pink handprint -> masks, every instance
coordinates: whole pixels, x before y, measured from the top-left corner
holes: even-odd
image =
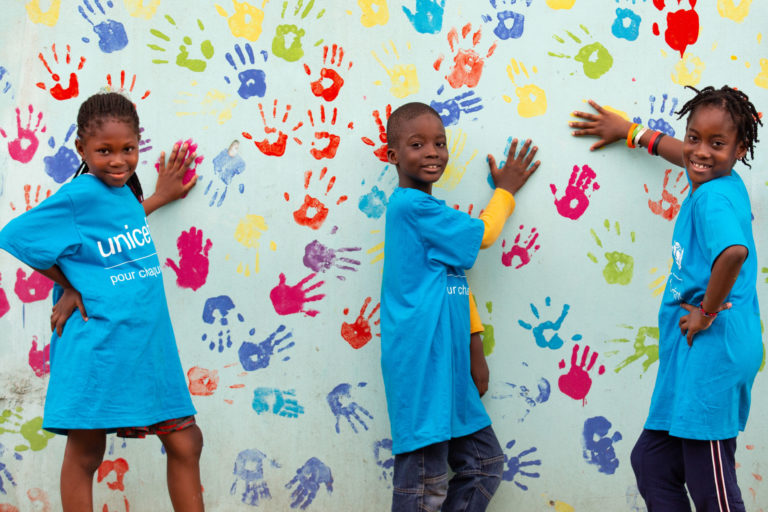
[[[455,54],[453,60],[453,65],[449,74],[445,77],[449,83],[453,88],[458,88],[464,85],[471,88],[477,85],[481,77],[484,64],[484,60],[475,50],[482,36],[480,28],[471,35],[472,47],[468,49],[460,48],[457,49],[459,38],[457,29],[454,27],[448,33],[447,37],[451,51]],[[461,28],[462,39],[466,39],[472,29],[471,22]],[[437,70],[441,67],[444,57],[441,55],[433,64],[434,69]],[[495,41],[487,51],[486,58],[490,57],[495,51],[497,44]]]
[[[378,138],[382,144],[374,150],[374,154],[381,162],[388,162],[387,153],[388,146],[387,145],[387,141],[386,130],[384,122],[389,119],[393,108],[388,104],[385,109],[385,117],[383,121],[379,110],[374,110],[372,114],[378,128]],[[369,137],[361,137],[362,142],[371,147],[375,147],[376,143]]]
[[[0,287],[0,319],[10,310],[10,305],[8,301],[7,296],[4,289]],[[0,284],[2,281],[2,275],[0,275]]]
[[[280,315],[285,315],[297,313],[303,313],[307,316],[315,317],[320,311],[314,310],[303,310],[305,303],[320,300],[324,298],[325,294],[319,294],[307,297],[307,293],[324,284],[324,281],[320,281],[303,290],[302,286],[315,277],[317,273],[312,273],[293,286],[286,285],[286,277],[284,273],[279,273],[279,284],[270,291],[270,297],[276,312]]]
[[[211,240],[207,239],[203,247],[203,232],[192,225],[189,231],[183,231],[177,240],[177,246],[180,256],[178,265],[170,258],[166,259],[166,264],[176,273],[178,286],[184,288],[190,288],[195,291],[205,284],[209,269],[209,263],[208,254],[212,244]]]
[[[550,188],[555,198],[555,204],[558,212],[561,216],[575,220],[579,218],[585,211],[589,204],[589,198],[592,192],[600,188],[599,184],[595,181],[596,175],[594,171],[587,165],[583,165],[580,170],[578,165],[574,165],[569,181],[564,194],[560,199],[557,199],[557,189],[554,184],[550,184]]]
[[[24,303],[29,303],[46,299],[49,295],[52,288],[53,288],[54,282],[38,272],[32,272],[28,278],[24,270],[19,268],[16,274],[17,279],[15,285],[14,290],[19,299]]]
[[[572,351],[571,363],[571,367],[567,374],[559,376],[558,385],[561,391],[565,394],[576,400],[583,400],[589,392],[592,382],[588,372],[592,370],[598,356],[598,352],[593,352],[588,365],[585,369],[590,350],[589,346],[584,346],[584,350],[580,362],[577,367],[577,358],[579,345],[575,344]],[[604,365],[600,365],[598,369],[598,374],[601,375],[606,371]],[[558,368],[563,369],[566,365],[565,360],[561,360]]]
[[[359,349],[368,343],[373,337],[370,324],[371,318],[380,308],[379,302],[371,311],[366,318],[365,313],[372,300],[372,297],[367,297],[364,302],[361,308],[360,313],[352,325],[343,321],[341,328],[341,335],[349,344],[353,349]],[[378,319],[373,322],[374,325],[380,325],[380,319]],[[348,314],[349,308],[344,308],[344,315]],[[380,337],[379,332],[375,335]]]
[[[51,95],[58,100],[66,100],[78,96],[79,92],[78,79],[75,72],[71,72],[69,78],[69,83],[66,88],[62,87],[60,75],[53,71],[44,57],[42,52],[39,52],[38,57],[47,70],[55,84],[49,90]],[[67,44],[66,49],[65,61],[67,65],[71,64],[70,46]],[[53,44],[51,50],[55,63],[58,64],[59,60],[55,44]],[[78,71],[82,69],[86,59],[81,56],[77,67]],[[42,82],[38,82],[36,86],[46,91],[46,85]]]
[[[668,190],[669,181],[672,169],[667,169],[665,172],[661,197],[658,201],[648,200],[648,206],[653,213],[660,216],[665,219],[670,221],[675,218],[681,207],[681,201],[688,190],[689,186],[687,180],[681,181],[685,171],[680,171],[672,185],[672,191]],[[650,193],[647,184],[644,187],[646,193]],[[682,185],[684,185],[682,189],[675,190]]]
[[[50,344],[46,344],[39,351],[37,343],[38,339],[37,336],[33,336],[32,344],[28,354],[28,362],[33,371],[36,376],[41,377],[50,373]]]
[[[535,245],[539,234],[535,228],[531,229],[530,233],[523,243],[520,242],[524,225],[519,226],[520,231],[516,236],[514,240],[514,245],[511,246],[508,252],[502,254],[502,264],[508,267],[512,265],[513,260],[516,256],[521,261],[515,268],[519,268],[530,263],[531,255],[540,249],[540,245]],[[506,247],[506,239],[502,243],[502,247]],[[471,204],[470,211],[471,213]]]
[[[326,45],[323,50],[323,63],[324,67],[320,69],[319,78],[310,84],[312,93],[317,97],[321,97],[327,101],[333,101],[337,97],[344,82],[344,80],[335,69],[326,66],[330,64],[341,69],[344,58],[344,49],[336,44],[332,45],[330,62],[328,62],[329,47]],[[305,62],[304,69],[307,75],[311,74],[310,68]],[[350,60],[347,66],[347,70],[351,69],[353,63]]]
[[[277,139],[271,143],[267,137],[259,141],[255,140],[253,136],[247,132],[242,132],[242,135],[249,140],[253,140],[257,148],[266,156],[282,156],[285,152],[288,139],[288,134],[280,129],[270,125],[266,118],[262,103],[258,103],[259,110],[264,126],[264,133],[267,135],[277,133]],[[291,128],[288,128],[287,122],[291,109],[291,104],[287,105],[283,114],[282,118],[278,121],[277,106],[277,99],[273,101],[272,118],[274,123],[285,127],[286,131],[295,132],[304,124],[301,121]],[[293,135],[293,139],[297,144],[301,145],[302,141],[297,137]]]
[[[26,127],[21,127],[21,113],[19,108],[16,108],[17,137],[8,143],[8,150],[11,157],[15,160],[21,163],[27,163],[32,159],[39,145],[39,141],[35,133],[40,129],[41,134],[47,130],[45,125],[40,128],[43,115],[41,111],[37,115],[37,124],[32,128],[34,110],[31,104],[28,107],[29,114]],[[4,130],[0,127],[0,135],[5,138],[9,137]]]
[[[176,141],[175,145],[176,145],[180,148],[185,144],[187,145],[187,150],[183,155],[180,149],[177,157],[184,160],[189,156],[195,153],[199,145],[190,138],[185,141],[181,140]],[[196,174],[197,168],[204,158],[204,155],[197,155],[190,165],[182,179],[182,184],[187,184]],[[160,164],[158,160],[155,164],[156,171],[159,172],[160,168]],[[185,198],[188,195],[185,193],[181,198]]]

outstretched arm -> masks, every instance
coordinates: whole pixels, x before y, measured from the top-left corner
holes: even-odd
[[[593,100],[587,101],[597,113],[574,111],[572,115],[585,121],[569,121],[569,126],[576,129],[572,132],[572,136],[595,136],[600,138],[590,147],[591,151],[598,149],[617,141],[626,141],[632,123],[617,114],[606,109]],[[665,136],[660,141],[657,149],[658,155],[676,166],[684,167],[682,155],[682,141],[670,136]],[[641,146],[647,148],[653,136],[654,132],[650,130],[643,134],[639,141]]]
[[[196,153],[187,154],[188,145],[184,143],[183,145],[174,145],[166,166],[165,157],[165,152],[162,152],[159,160],[158,175],[155,191],[152,195],[144,200],[143,207],[147,216],[157,209],[178,199],[190,191],[197,181],[197,176],[193,177],[188,183],[184,184],[183,179],[189,167],[196,157]]]

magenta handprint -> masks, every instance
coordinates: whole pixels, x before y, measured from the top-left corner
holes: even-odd
[[[597,352],[593,352],[588,364],[587,360],[589,356],[590,347],[585,344],[580,363],[577,364],[577,358],[579,349],[579,345],[575,344],[572,351],[571,363],[571,367],[567,374],[559,376],[558,385],[561,391],[565,394],[576,400],[584,400],[592,385],[592,380],[589,374],[595,364],[598,354]],[[605,367],[601,364],[598,369],[598,374],[601,375],[605,372]],[[565,360],[561,360],[559,364],[560,369],[565,368]]]
[[[19,268],[16,274],[16,281],[14,290],[19,299],[24,303],[29,303],[46,299],[49,295],[53,287],[54,282],[38,272],[32,272],[28,277],[23,269]]]
[[[10,310],[10,305],[8,301],[7,296],[4,289],[0,287],[0,319]],[[2,281],[2,277],[0,274],[0,284]]]
[[[361,263],[360,260],[349,258],[342,255],[343,253],[361,251],[361,247],[345,247],[337,249],[331,249],[315,239],[305,247],[305,254],[303,260],[304,265],[312,271],[324,273],[332,268],[335,268],[346,271],[357,271]],[[337,278],[341,280],[347,279],[344,275],[337,274]]]
[[[38,350],[37,340],[38,341],[37,336],[33,336],[31,347],[28,354],[28,362],[33,371],[36,376],[41,377],[50,373],[50,344],[44,344],[43,347]]]
[[[325,294],[319,294],[307,296],[308,293],[324,284],[324,281],[320,281],[306,288],[301,287],[316,276],[316,273],[312,273],[293,286],[286,285],[286,277],[284,273],[279,273],[279,284],[270,291],[270,298],[276,312],[280,315],[287,315],[297,313],[304,313],[304,315],[314,317],[320,312],[316,310],[307,310],[303,309],[306,303],[320,300],[325,297]]]
[[[508,267],[512,265],[514,259],[518,258],[521,262],[513,268],[517,269],[530,263],[531,255],[537,251],[541,247],[536,243],[539,234],[535,228],[531,229],[530,233],[525,240],[521,243],[521,236],[524,225],[519,226],[520,231],[516,236],[513,244],[507,252],[503,253],[501,258],[502,264]],[[502,247],[506,247],[506,239],[502,243]],[[471,212],[471,204],[470,206],[470,214]]]
[[[203,232],[193,226],[187,231],[183,231],[177,240],[177,246],[180,256],[178,266],[170,257],[166,261],[166,265],[170,267],[176,273],[178,286],[184,288],[190,288],[195,291],[205,284],[208,275],[209,267],[208,253],[213,243],[208,238],[203,246]]]
[[[25,127],[22,127],[20,108],[16,108],[17,137],[8,143],[8,150],[11,158],[21,163],[27,163],[32,159],[39,145],[39,141],[36,135],[38,128],[41,133],[46,132],[46,125],[41,126],[43,116],[42,112],[38,112],[36,125],[32,128],[34,108],[30,104],[28,107],[29,114]],[[4,138],[8,137],[7,133],[0,127],[0,134]]]
[[[668,188],[672,169],[667,169],[664,174],[663,187],[661,194],[661,198],[656,201],[649,199],[648,202],[649,209],[656,215],[658,215],[665,219],[670,221],[675,218],[681,207],[681,203],[689,187],[687,180],[681,180],[686,171],[680,171],[671,186],[671,190]],[[644,187],[646,193],[650,193],[646,183]]]
[[[600,188],[599,184],[595,181],[596,175],[593,169],[587,165],[583,165],[580,170],[578,165],[574,165],[573,170],[571,174],[563,196],[557,200],[557,188],[554,184],[550,184],[550,188],[555,198],[555,203],[558,213],[562,216],[574,220],[578,219],[585,211],[589,204],[589,198],[593,192]]]

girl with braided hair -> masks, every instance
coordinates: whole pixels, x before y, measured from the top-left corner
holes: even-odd
[[[757,261],[751,225],[751,207],[746,187],[734,167],[738,160],[750,167],[748,160],[753,158],[758,126],[762,124],[756,109],[744,92],[725,86],[718,90],[710,86],[701,90],[678,111],[679,117],[687,115],[686,131],[682,141],[628,121],[590,101],[596,113],[573,112],[581,121],[569,122],[575,136],[599,136],[593,150],[623,139],[630,148],[640,146],[687,170],[690,191],[681,206],[673,231],[672,250],[673,261],[659,312],[659,366],[648,418],[630,457],[640,491],[650,512],[690,512],[688,491],[697,511],[745,511],[735,472],[736,436],[745,428],[750,406],[751,388],[763,356],[756,285]]]
[[[118,93],[92,95],[80,106],[76,147],[83,161],[77,177],[39,205],[9,222],[0,232],[0,247],[55,282],[49,379],[42,428],[67,437],[60,484],[63,511],[68,512],[93,511],[92,480],[104,457],[107,432],[126,437],[141,437],[156,433],[166,449],[168,486],[174,511],[203,511],[199,466],[203,437],[195,422],[195,413],[178,354],[164,292],[160,265],[145,216],[189,191],[195,180],[183,185],[183,176],[196,155],[186,156],[188,147],[175,145],[166,167],[164,154],[160,156],[157,191],[143,202],[141,186],[135,173],[139,156],[139,119],[132,101]]]

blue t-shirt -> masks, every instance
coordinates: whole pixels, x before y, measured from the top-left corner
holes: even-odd
[[[751,208],[748,193],[739,175],[734,171],[730,174],[702,184],[683,201],[674,229],[672,247],[673,262],[659,313],[660,340],[659,347],[659,369],[645,428],[668,431],[670,435],[687,439],[716,440],[732,438],[745,428],[750,406],[751,387],[762,360],[761,330],[756,289],[757,261],[751,223]],[[679,319],[688,312],[680,306],[681,301],[698,307],[704,296],[714,262],[723,250],[734,245],[742,245],[748,249],[749,254],[726,301],[733,304],[731,309],[720,312],[709,328],[696,334],[691,348],[679,327]]]
[[[481,221],[447,206],[444,202],[416,189],[396,188],[389,201],[386,214],[385,255],[381,294],[381,361],[393,441],[393,454],[405,453],[428,445],[473,433],[489,425],[490,419],[485,411],[470,373],[469,345],[470,341],[468,287],[464,271],[474,264],[484,232],[484,225]]]
[[[127,186],[117,188],[106,185],[93,175],[86,174],[66,184],[55,194],[36,207],[9,222],[0,232],[0,247],[30,266],[42,269],[57,265],[82,297],[89,320],[85,323],[77,309],[68,320],[60,339],[54,331],[51,342],[51,372],[45,404],[43,428],[62,434],[69,429],[108,429],[149,425],[168,419],[195,414],[180,362],[165,297],[160,265],[142,207]],[[57,286],[54,301],[60,297],[61,289]]]

